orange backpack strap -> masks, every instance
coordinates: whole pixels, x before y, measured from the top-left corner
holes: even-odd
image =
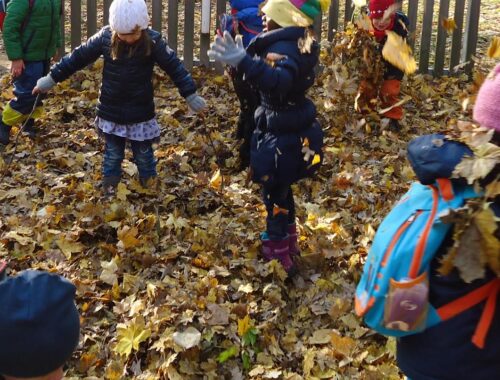
[[[454,199],[455,195],[454,196],[453,186],[451,180],[446,178],[437,178],[436,181],[441,195],[445,201],[449,201],[453,199]]]
[[[447,320],[471,308],[486,299],[486,304],[484,308],[479,322],[476,328],[472,341],[478,348],[484,348],[485,340],[494,316],[496,307],[498,293],[500,289],[500,279],[497,278],[461,297],[437,309],[438,314],[442,320]]]

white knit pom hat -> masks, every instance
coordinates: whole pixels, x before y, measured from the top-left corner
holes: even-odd
[[[146,4],[144,0],[113,0],[109,10],[109,24],[112,30],[118,33],[125,34],[132,33],[137,26],[141,29],[146,29],[149,25],[149,16]]]

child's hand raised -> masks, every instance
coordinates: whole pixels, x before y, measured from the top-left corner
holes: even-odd
[[[229,32],[225,30],[223,37],[219,36],[216,36],[214,43],[211,44],[210,49],[207,53],[209,57],[215,60],[229,65],[233,67],[237,67],[239,63],[243,60],[246,55],[246,51],[243,45],[242,36],[238,34],[234,40]]]
[[[35,87],[32,92],[33,96],[34,95],[41,93],[45,93],[47,92],[56,85],[56,83],[53,79],[50,74],[47,75],[39,79],[38,80]]]
[[[198,113],[202,111],[206,108],[206,102],[203,97],[195,93],[186,97],[186,102],[188,103],[188,107],[194,112]]]

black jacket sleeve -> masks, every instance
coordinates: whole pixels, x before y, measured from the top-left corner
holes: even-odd
[[[93,36],[85,43],[76,48],[73,52],[65,56],[51,68],[50,74],[56,83],[63,81],[79,70],[96,61],[103,53],[103,43],[105,28],[104,28]]]
[[[159,65],[161,69],[165,71],[173,81],[178,88],[181,96],[186,97],[196,92],[196,86],[191,76],[177,56],[175,52],[169,47],[165,39],[158,35],[153,38],[153,55],[155,62]]]

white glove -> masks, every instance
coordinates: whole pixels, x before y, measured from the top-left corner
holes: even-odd
[[[206,103],[203,97],[195,93],[186,97],[186,102],[187,102],[190,109],[195,112],[198,113],[203,110],[206,106]]]
[[[216,61],[219,61],[226,64],[236,68],[246,55],[246,51],[243,45],[242,37],[241,35],[237,35],[234,41],[229,31],[225,31],[223,37],[217,35],[215,39],[214,43],[212,43],[208,52],[208,56]]]
[[[56,83],[53,79],[50,74],[49,74],[37,80],[36,86],[33,90],[34,95],[35,94],[40,93],[46,93],[56,85]]]

